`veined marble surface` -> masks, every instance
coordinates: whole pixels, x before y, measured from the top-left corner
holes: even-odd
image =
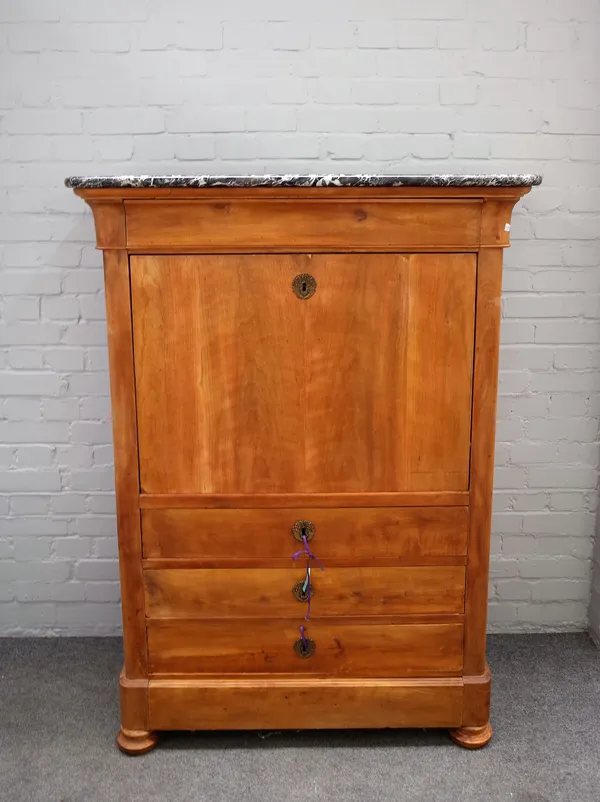
[[[285,174],[279,175],[267,174],[263,175],[135,175],[113,176],[70,176],[65,179],[66,187],[87,189],[98,188],[138,188],[151,187],[174,188],[194,188],[225,187],[238,188],[261,187],[382,187],[420,186],[427,187],[522,187],[540,185],[542,177],[536,174],[466,174],[394,175],[372,174]]]

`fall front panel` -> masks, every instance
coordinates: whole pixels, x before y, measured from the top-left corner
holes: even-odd
[[[282,255],[135,256],[130,258],[141,488],[147,493],[251,493],[464,490],[468,485],[476,262],[475,254],[340,254]],[[292,288],[295,276],[309,274],[317,284],[313,294],[303,299]]]

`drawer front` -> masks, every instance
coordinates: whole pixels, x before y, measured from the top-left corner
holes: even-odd
[[[466,554],[468,524],[468,507],[442,507],[437,508],[275,509],[160,509],[142,511],[143,554],[146,559],[195,559],[222,564],[232,560],[264,563],[273,560],[285,561],[286,567],[292,554],[301,546],[292,533],[296,521],[309,521],[315,529],[310,544],[315,554],[328,565],[337,562],[350,562],[403,561],[436,560],[442,557],[460,557]]]
[[[284,569],[146,569],[144,573],[147,618],[304,618],[307,604],[294,597],[294,587],[305,578],[305,568],[300,566]],[[314,592],[311,604],[311,618],[343,616],[389,616],[409,614],[462,614],[464,610],[465,569],[461,566],[420,566],[416,567],[326,568],[323,572],[313,567],[311,582]]]
[[[264,730],[306,729],[459,727],[462,723],[463,685],[461,678],[347,678],[299,677],[289,677],[211,678],[151,679],[148,691],[148,727],[152,730],[229,730],[233,729]]]
[[[480,239],[481,203],[477,201],[371,201],[367,204],[354,200],[333,200],[303,201],[279,199],[275,200],[187,201],[125,201],[127,244],[130,249],[160,250],[196,249],[209,252],[225,248],[235,251],[264,251],[316,249],[325,250],[387,250],[430,247],[455,249],[477,247]]]
[[[372,624],[323,621],[304,622],[305,636],[314,642],[314,652],[307,658],[300,657],[293,647],[299,637],[298,621],[273,620],[239,621],[163,621],[153,620],[148,622],[148,642],[150,670],[153,675],[183,674],[279,674],[290,673],[376,677],[459,676],[462,669],[463,624]]]

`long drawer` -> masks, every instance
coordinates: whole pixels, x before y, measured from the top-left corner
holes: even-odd
[[[290,673],[377,677],[450,676],[460,675],[462,668],[463,625],[459,623],[413,624],[390,624],[319,620],[304,622],[306,642],[314,644],[314,652],[303,658],[294,647],[300,639],[298,620],[252,620],[207,620],[203,621],[155,620],[148,621],[148,643],[150,670],[153,675],[216,674],[277,674]]]
[[[423,561],[437,562],[440,558],[457,557],[466,555],[468,524],[468,507],[421,507],[387,508],[238,509],[150,509],[142,511],[143,556],[148,559],[169,559],[190,558],[225,564],[229,562],[287,560],[301,546],[292,533],[296,521],[307,521],[313,526],[314,534],[309,544],[319,558],[329,565],[333,562],[360,564],[382,561],[416,563]]]
[[[294,590],[305,577],[304,568],[300,566],[291,568],[239,569],[144,569],[147,618],[290,618],[302,620],[307,604],[296,597]],[[407,567],[327,568],[323,571],[313,567],[311,581],[314,592],[311,604],[311,617],[364,616],[388,616],[408,614],[461,614],[464,610],[465,570],[463,566],[411,566]]]
[[[257,203],[253,200],[177,200],[159,201],[129,200],[125,202],[127,246],[131,249],[143,248],[146,252],[185,249],[208,251],[222,249],[253,251],[258,248],[263,251],[292,250],[388,250],[445,246],[451,249],[476,247],[480,242],[481,204],[479,200],[443,200],[401,201],[373,200],[367,205],[356,199],[287,200],[279,198]]]
[[[460,677],[396,678],[306,677],[294,675],[290,677],[206,678],[152,678],[149,683],[148,704],[148,727],[153,730],[184,729],[188,730],[273,729],[300,729],[460,727],[463,722],[463,683]]]

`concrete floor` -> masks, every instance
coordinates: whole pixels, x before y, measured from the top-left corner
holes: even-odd
[[[454,746],[444,731],[381,731],[165,734],[155,751],[133,759],[120,755],[113,741],[118,725],[117,678],[121,662],[121,642],[114,638],[36,639],[0,639],[0,802],[129,802],[159,800],[205,802],[309,802],[314,799],[353,802],[596,802],[600,801],[600,653],[585,634],[554,635],[492,636],[489,640],[489,659],[494,677],[492,715],[495,737],[486,749],[472,753]]]

